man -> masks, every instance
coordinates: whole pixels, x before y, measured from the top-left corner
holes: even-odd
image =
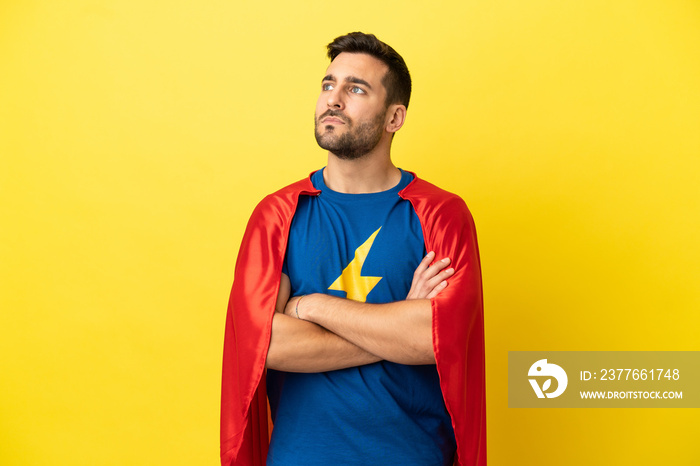
[[[328,166],[264,199],[252,214],[239,253],[227,319],[222,387],[221,456],[223,465],[326,465],[330,464],[413,465],[486,465],[483,315],[479,258],[473,222],[463,200],[393,166],[390,155],[392,138],[404,123],[411,90],[410,74],[401,56],[373,35],[353,33],[336,38],[327,48],[331,61],[323,80],[315,114],[315,132],[318,145],[328,151]],[[268,448],[267,397],[274,426]]]

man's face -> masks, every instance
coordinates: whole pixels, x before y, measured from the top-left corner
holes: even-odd
[[[381,81],[388,69],[383,62],[367,54],[341,53],[331,63],[322,82],[322,89],[317,103],[315,115],[315,134],[318,145],[343,159],[355,159],[363,156],[376,147],[384,133],[386,121],[386,91]]]

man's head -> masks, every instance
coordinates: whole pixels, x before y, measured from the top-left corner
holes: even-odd
[[[403,124],[411,90],[410,75],[403,59],[389,46],[372,35],[355,32],[337,38],[327,46],[331,62],[324,77],[315,115],[315,133],[318,144],[342,159],[357,159],[374,150],[384,138],[386,142],[381,145],[387,152],[393,135]]]
[[[411,93],[412,84],[410,74],[406,64],[402,57],[389,45],[379,40],[375,35],[358,32],[353,32],[336,38],[327,45],[327,55],[331,62],[342,53],[362,53],[372,56],[385,64],[388,70],[382,79],[382,83],[387,92],[386,105],[397,103],[408,107]]]

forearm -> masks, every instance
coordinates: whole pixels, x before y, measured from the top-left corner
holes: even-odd
[[[435,359],[432,342],[432,311],[429,299],[415,299],[384,304],[368,304],[321,294],[314,294],[303,297],[299,307],[299,314],[302,319],[315,323],[336,334],[368,352],[389,361],[405,364],[435,364]]]
[[[379,361],[380,358],[331,332],[313,323],[301,320],[276,312],[273,317],[271,338],[266,363],[268,368],[290,372],[322,372],[363,365]]]

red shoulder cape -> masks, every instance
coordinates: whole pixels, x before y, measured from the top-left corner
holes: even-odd
[[[309,177],[268,196],[259,203],[249,220],[238,255],[226,320],[223,361],[221,416],[221,462],[223,466],[256,466],[265,464],[269,442],[265,363],[270,340],[272,321],[291,221],[300,195],[318,195]],[[436,252],[436,257],[450,257],[455,271],[447,288],[431,301],[433,313],[433,344],[443,397],[454,428],[457,445],[456,466],[486,466],[486,419],[484,334],[482,288],[479,255],[473,219],[463,199],[415,177],[413,181],[398,194],[411,203],[422,225],[426,250]]]

